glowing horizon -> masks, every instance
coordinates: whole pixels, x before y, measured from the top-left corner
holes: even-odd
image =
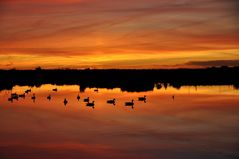
[[[1,22],[0,29],[0,69],[9,69],[13,68],[22,69],[33,69],[38,66],[45,68],[128,68],[175,68],[184,67],[190,68],[226,65],[233,66],[239,65],[239,27],[237,10],[239,5],[237,0],[197,0],[193,1],[185,0],[124,0],[120,1],[100,0],[4,0],[0,2],[0,8],[1,12],[0,17]]]

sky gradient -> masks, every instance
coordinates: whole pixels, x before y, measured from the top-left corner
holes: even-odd
[[[1,0],[0,5],[0,69],[7,69],[15,68],[20,69],[32,69],[38,66],[45,68],[151,68],[204,67],[226,65],[232,66],[239,65],[239,4],[238,0],[134,0],[123,0],[119,1],[105,0]]]

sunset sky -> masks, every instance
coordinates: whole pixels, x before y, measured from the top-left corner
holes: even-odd
[[[154,68],[203,67],[225,65],[234,66],[239,64],[239,0],[0,0],[0,69],[9,69],[13,68],[22,69],[33,69],[38,66],[46,68]]]

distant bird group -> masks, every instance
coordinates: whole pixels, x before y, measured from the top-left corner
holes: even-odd
[[[8,101],[13,102],[13,100],[18,100],[20,98],[25,98],[28,93],[32,92],[32,90],[30,89],[25,90],[25,93],[22,94],[12,93],[10,98],[8,98]],[[95,107],[95,101],[90,101],[90,99],[91,98],[87,97],[83,99],[83,102],[85,102],[87,107],[90,107],[94,109]],[[130,101],[125,102],[125,106],[130,106],[133,110],[134,106],[134,99],[133,99]],[[110,99],[106,101],[107,104],[116,105],[116,99],[114,98],[112,99]],[[138,101],[142,101],[146,103],[146,95],[145,95],[141,97],[138,97]],[[32,101],[35,102],[36,98],[36,96],[34,92],[31,97]],[[67,98],[64,98],[63,103],[65,106],[69,103],[68,102]],[[50,94],[46,97],[49,102],[52,98],[51,94]],[[79,94],[76,97],[76,98],[79,102],[81,98]],[[52,89],[52,91],[57,92],[58,90],[59,89],[56,88]],[[94,90],[94,92],[98,92],[99,91],[98,88]],[[174,99],[174,95],[172,98]]]
[[[21,98],[25,99],[26,95],[27,94],[31,92],[31,89],[27,89],[29,90],[25,90],[23,94],[11,93],[11,95],[8,99],[8,101],[13,102],[15,100],[19,100],[17,99]],[[30,98],[35,102],[36,97],[34,93],[33,96]]]

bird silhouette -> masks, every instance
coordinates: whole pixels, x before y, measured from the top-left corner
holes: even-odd
[[[89,102],[89,97],[88,97],[84,99],[84,102]]]
[[[32,102],[35,102],[36,98],[35,94],[33,94],[34,95],[30,98],[34,101]]]
[[[142,96],[144,97],[138,97],[138,101],[142,101],[146,102],[146,95]]]
[[[18,100],[19,96],[17,93],[12,93],[11,96],[12,99]]]
[[[108,100],[107,101],[108,104],[111,104],[115,105],[115,97],[114,99]]]
[[[20,99],[21,98],[25,98],[25,93],[21,94],[19,94]]]
[[[90,102],[92,103],[88,102],[86,105],[86,106],[91,107],[94,109],[94,104],[95,106],[94,101]]]
[[[79,102],[80,98],[79,94],[78,93],[77,99]]]
[[[7,99],[9,100],[7,101],[13,102],[13,98],[11,97]]]
[[[48,95],[47,98],[50,102],[51,99],[51,95]]]
[[[57,92],[58,90],[59,89],[55,88],[51,90]]]
[[[66,98],[65,98],[63,102],[65,106],[66,106],[68,102]]]
[[[131,102],[125,102],[125,106],[131,106],[133,110],[134,108],[134,100],[132,98]]]
[[[26,95],[27,94],[31,92],[31,89],[26,89],[28,90],[25,90]]]

